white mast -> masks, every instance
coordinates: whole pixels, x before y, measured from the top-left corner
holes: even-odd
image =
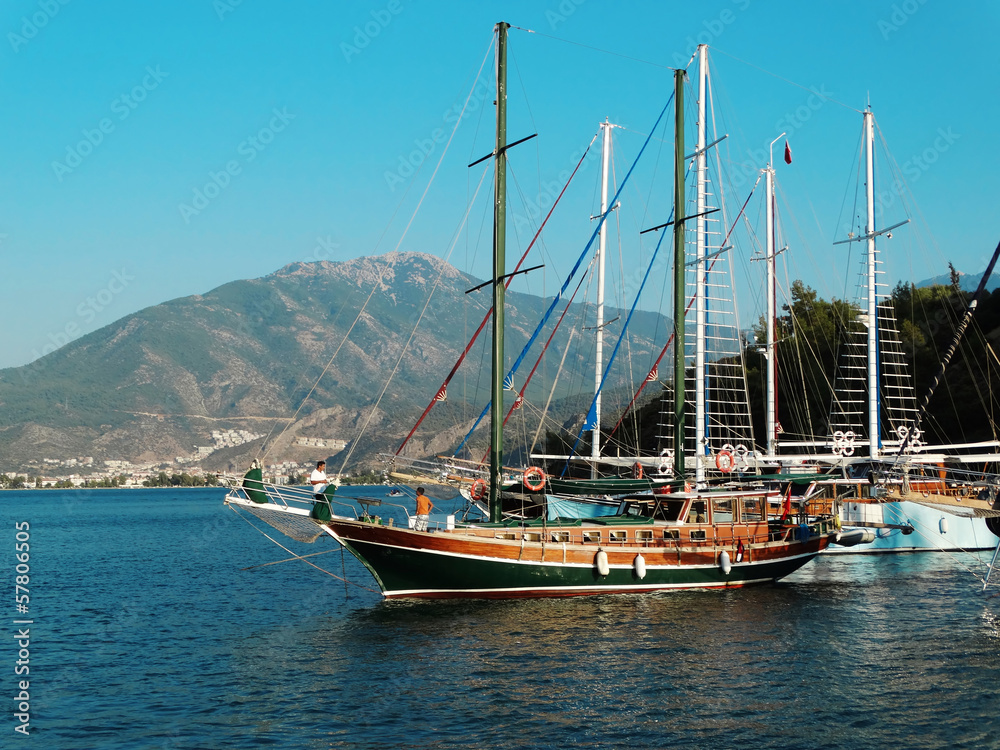
[[[705,212],[706,198],[706,170],[707,166],[706,145],[706,110],[708,66],[707,59],[707,45],[698,45],[699,69],[699,83],[696,156],[696,274],[695,297],[695,452],[696,481],[700,486],[705,480],[704,456],[707,449],[706,424],[705,359],[706,291],[706,250],[707,240]],[[679,220],[684,217],[674,217]]]
[[[607,227],[607,220],[600,225],[598,255],[598,288],[595,356],[596,361],[595,376],[595,425],[592,433],[591,466],[591,478],[597,478],[597,462],[600,456],[601,390],[603,363],[604,292],[605,280],[605,258]],[[601,125],[603,132],[602,160],[601,217],[607,212],[608,190],[609,157],[611,145],[611,125],[607,119]]]
[[[876,298],[876,260],[873,153],[874,149],[873,115],[869,106],[864,115],[864,122],[866,153],[866,175],[867,217],[866,232],[867,242],[867,345],[868,383],[868,414],[869,456],[876,459],[879,449],[878,351],[878,328]]]
[[[767,312],[766,322],[767,330],[767,340],[765,356],[767,364],[766,421],[766,429],[767,451],[769,456],[775,456],[777,451],[777,362],[775,345],[776,341],[776,268],[774,202],[774,191],[773,144],[786,135],[783,133],[771,142],[769,149],[769,161],[765,171],[766,201],[766,226]]]

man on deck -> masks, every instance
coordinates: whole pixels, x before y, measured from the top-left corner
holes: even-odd
[[[325,461],[319,461],[315,470],[311,473],[309,481],[313,488],[315,500],[324,500],[324,493],[327,487],[328,482],[325,470]]]
[[[423,487],[418,487],[416,491],[416,520],[414,524],[414,530],[421,531],[427,531],[428,525],[429,515],[434,506],[430,499],[425,495]]]

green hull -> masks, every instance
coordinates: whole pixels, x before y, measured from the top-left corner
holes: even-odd
[[[727,588],[774,581],[790,574],[811,560],[821,549],[820,539],[803,546],[802,554],[771,560],[748,563],[734,563],[728,576],[716,565],[699,565],[647,566],[645,578],[640,579],[632,567],[611,567],[608,576],[601,576],[594,565],[505,560],[357,540],[340,539],[372,573],[386,597],[447,598],[513,598],[558,597],[615,593],[635,593],[688,588]]]

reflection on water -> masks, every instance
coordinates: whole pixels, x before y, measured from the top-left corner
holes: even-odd
[[[742,590],[549,600],[384,602],[377,594],[349,587],[297,561],[244,572],[241,568],[288,557],[221,505],[221,493],[93,493],[67,516],[64,502],[43,493],[3,493],[2,520],[31,518],[39,645],[34,719],[46,747],[240,748],[264,743],[280,747],[571,747],[999,747],[997,697],[1000,600],[979,595],[982,562],[974,556],[927,554],[820,558],[780,584]],[[372,580],[356,560],[336,552],[313,559],[327,569],[369,586]],[[297,552],[321,551],[317,545],[288,545]]]

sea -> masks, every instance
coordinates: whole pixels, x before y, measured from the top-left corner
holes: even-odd
[[[1000,748],[1000,588],[980,593],[988,555],[937,553],[820,557],[783,582],[740,590],[512,601],[383,601],[366,569],[329,540],[297,545],[267,527],[258,528],[225,506],[223,489],[0,491],[0,545],[5,593],[0,661],[0,747],[54,750],[221,748]],[[411,504],[414,497],[386,498],[387,487],[354,487],[339,493]],[[17,559],[17,544],[27,544],[28,558]]]

